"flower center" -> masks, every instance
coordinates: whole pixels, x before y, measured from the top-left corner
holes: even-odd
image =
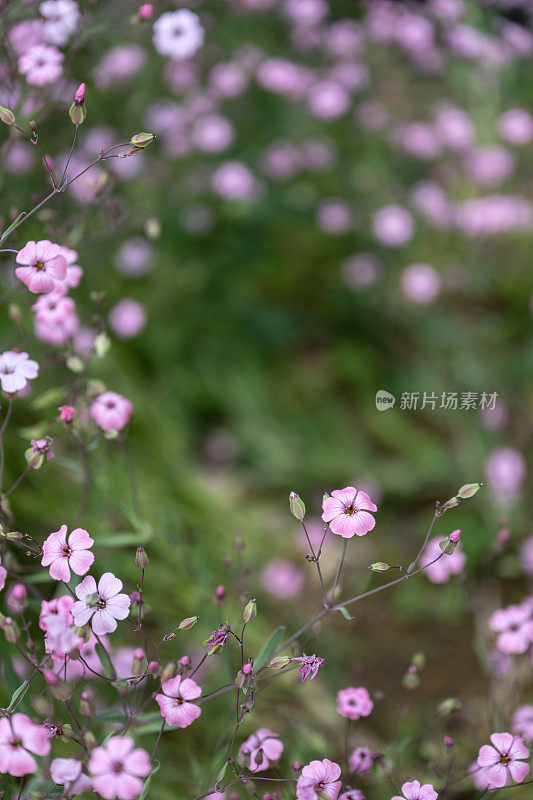
[[[44,270],[45,268],[45,266],[43,262],[41,261],[37,261],[34,266],[35,266],[35,269],[40,270]]]
[[[21,740],[15,739],[11,742],[11,746],[14,748],[20,748],[22,747],[22,743]]]
[[[119,774],[123,772],[123,766],[122,762],[115,762],[112,767],[112,769],[115,774]]]
[[[72,555],[72,551],[71,548],[67,545],[63,545],[62,552],[63,557],[69,557]]]
[[[345,513],[349,515],[353,515],[354,514],[356,509],[354,507],[353,503],[345,507]]]
[[[512,759],[511,759],[509,755],[505,753],[501,753],[503,754],[500,754],[500,763],[506,766],[510,763]]]

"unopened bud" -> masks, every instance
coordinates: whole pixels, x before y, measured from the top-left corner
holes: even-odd
[[[456,506],[460,503],[460,498],[456,496],[447,501],[442,505],[442,509],[447,510],[448,510]]]
[[[82,125],[85,119],[87,111],[84,105],[79,105],[75,103],[72,103],[69,109],[69,116],[72,123],[77,126]]]
[[[81,106],[85,103],[85,97],[86,87],[85,83],[81,83],[75,93],[73,100],[76,105]]]
[[[15,117],[12,111],[0,105],[0,120],[7,125],[11,126],[16,122]]]
[[[135,560],[135,566],[139,569],[143,570],[147,568],[150,563],[146,552],[142,546],[138,546],[136,551]]]
[[[293,761],[292,767],[293,771],[298,772],[302,769],[302,766],[300,762],[296,761],[294,763]]]
[[[10,643],[17,643],[20,633],[18,627],[14,621],[11,617],[6,617],[2,626],[4,631],[5,639]]]
[[[438,713],[443,716],[448,716],[455,710],[461,709],[461,703],[458,698],[448,698],[440,703],[438,707]]]
[[[193,628],[196,624],[199,618],[198,616],[191,616],[193,617],[186,618],[181,621],[179,625],[179,629],[184,630],[189,630]]]
[[[446,735],[443,739],[443,743],[446,748],[450,748],[454,746],[454,741],[450,736]]]
[[[386,571],[389,569],[389,565],[387,563],[383,562],[375,562],[369,566],[370,571],[382,572]]]
[[[153,142],[154,138],[154,134],[146,132],[141,132],[131,137],[131,143],[134,147],[138,149],[142,149],[149,145]]]
[[[225,587],[222,585],[218,585],[215,591],[215,596],[218,601],[222,601],[225,599],[226,593]]]
[[[93,696],[91,692],[87,691],[83,691],[80,697],[80,713],[85,716],[91,716],[95,711],[95,705]]]
[[[111,343],[109,336],[105,333],[102,332],[95,337],[93,344],[93,348],[97,358],[101,359],[105,357],[105,356],[109,350]]]
[[[27,592],[26,587],[22,584],[14,584],[8,592],[6,599],[6,605],[11,613],[20,614],[27,608]]]
[[[73,691],[71,686],[65,682],[61,681],[52,687],[52,693],[55,698],[63,702],[67,701],[70,697]]]
[[[479,490],[483,484],[479,482],[477,483],[465,484],[459,489],[458,496],[462,499],[466,499],[471,497],[475,495]]]
[[[138,11],[138,16],[139,20],[144,21],[151,19],[154,13],[154,5],[150,3],[151,4],[145,4],[141,5]]]
[[[10,303],[8,307],[8,311],[9,319],[16,324],[20,324],[23,316],[20,307],[14,303]]]
[[[251,599],[247,604],[243,612],[243,619],[246,623],[252,620],[256,617],[257,609],[256,599]]]
[[[177,673],[177,666],[175,662],[171,661],[163,668],[161,675],[161,682],[163,683],[172,678],[176,677]]]
[[[448,539],[453,543],[457,543],[459,540],[461,536],[461,529],[457,529],[450,533]]]
[[[439,546],[443,553],[447,555],[453,554],[458,543],[451,541],[450,537],[447,537],[439,542]]]
[[[272,659],[269,665],[269,669],[281,669],[287,666],[291,663],[291,657],[277,657]]]
[[[33,134],[36,134],[37,130],[37,127],[35,121],[32,119],[30,119],[29,124],[31,130]]]
[[[95,734],[91,731],[87,731],[85,734],[84,739],[88,749],[91,750],[95,748],[97,744],[97,740]]]
[[[143,674],[145,670],[146,659],[144,652],[141,648],[137,648],[134,652],[133,657],[131,668],[131,674],[137,677]]]
[[[305,505],[301,499],[298,494],[292,491],[289,496],[289,504],[290,510],[293,515],[297,520],[301,521],[305,518],[306,510]]]
[[[60,741],[66,743],[72,740],[73,736],[73,730],[71,725],[67,723],[61,726],[61,732],[59,733],[59,737]]]
[[[21,541],[23,538],[23,534],[19,531],[10,531],[12,532],[7,532],[2,535],[9,541]]]
[[[242,671],[244,675],[249,675],[252,673],[253,669],[253,661],[249,661],[243,666]]]

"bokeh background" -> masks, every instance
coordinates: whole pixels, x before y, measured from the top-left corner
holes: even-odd
[[[143,543],[151,560],[145,586],[154,637],[193,613],[201,615],[197,628],[168,645],[168,658],[195,654],[219,620],[238,618],[242,598],[256,596],[259,610],[249,634],[255,648],[281,623],[295,631],[320,604],[319,587],[287,499],[290,489],[302,495],[317,529],[322,493],[351,484],[366,489],[379,506],[375,531],[350,543],[341,587],[347,596],[386,580],[367,571],[374,560],[407,565],[421,545],[437,499],[447,500],[467,481],[487,481],[482,491],[438,523],[439,535],[461,526],[468,573],[440,587],[421,577],[354,609],[355,621],[331,620],[303,648],[327,658],[321,679],[303,686],[285,677],[260,696],[246,732],[268,725],[286,741],[285,764],[342,752],[345,730],[333,701],[338,688],[360,684],[383,695],[372,717],[351,733],[351,742],[386,750],[397,734],[404,744],[429,721],[442,698],[460,696],[464,709],[404,748],[399,772],[439,754],[444,730],[465,741],[464,765],[475,756],[469,736],[483,740],[494,723],[506,725],[528,674],[496,688],[487,668],[487,615],[501,603],[522,598],[526,588],[519,566],[520,543],[531,534],[526,460],[532,437],[531,254],[533,235],[531,94],[533,40],[527,2],[361,2],[354,0],[200,0],[185,5],[200,16],[206,41],[192,59],[174,60],[158,53],[151,40],[151,22],[137,22],[137,3],[79,3],[85,21],[70,50],[64,76],[36,105],[27,86],[18,97],[22,118],[36,118],[41,146],[61,165],[73,132],[65,110],[77,83],[87,81],[87,116],[73,160],[82,167],[104,148],[146,129],[158,137],[141,155],[98,165],[22,229],[19,243],[45,237],[76,249],[85,274],[75,296],[81,327],[74,342],[57,349],[35,339],[29,296],[6,279],[1,327],[4,349],[23,345],[44,367],[33,397],[15,409],[17,432],[8,443],[8,474],[14,479],[23,465],[23,446],[36,433],[54,436],[55,459],[29,477],[12,502],[18,525],[40,537],[76,515],[83,476],[78,454],[54,420],[65,386],[65,354],[84,352],[103,325],[112,343],[104,358],[90,360],[85,375],[132,399],[135,413],[123,445],[101,440],[89,450],[90,492],[82,520],[110,567],[135,586],[134,547]],[[210,703],[193,729],[166,734],[160,752],[165,768],[154,778],[154,795],[163,800],[203,792],[215,778],[228,729],[228,700]],[[6,129],[0,130],[2,215],[6,221],[43,195],[47,181],[34,149]],[[216,659],[201,679],[210,689],[232,678],[237,655]],[[402,677],[416,651],[424,651],[428,662],[416,693],[402,687]],[[324,556],[324,570],[331,580],[340,548],[331,535]],[[38,15],[35,4],[13,3],[11,23]],[[395,407],[379,411],[375,397],[383,389],[395,395]],[[402,393],[421,393],[417,409],[402,408]],[[458,393],[458,409],[441,408],[441,394]],[[494,409],[480,409],[481,394],[498,393]],[[436,408],[420,408],[423,392],[436,394]],[[476,393],[476,408],[460,408],[463,393]],[[217,607],[213,591],[224,583],[228,599]],[[156,15],[185,3],[156,4]],[[138,305],[115,312],[126,297]],[[369,782],[369,798],[384,795]],[[11,101],[6,83],[1,102]]]

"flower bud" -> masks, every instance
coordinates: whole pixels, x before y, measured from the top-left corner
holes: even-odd
[[[302,769],[302,766],[300,762],[296,761],[294,763],[293,761],[292,767],[293,771],[298,772]]]
[[[439,542],[439,546],[443,553],[447,555],[452,555],[458,543],[451,541],[450,537],[447,537]]]
[[[134,651],[133,658],[131,668],[131,675],[138,677],[142,675],[145,670],[146,660],[144,652],[142,648],[138,648]]]
[[[439,704],[438,709],[438,713],[443,716],[448,716],[455,710],[460,709],[462,704],[458,698],[447,698]]]
[[[85,99],[85,82],[79,85],[74,96],[72,105],[70,106],[69,115],[72,122],[76,125],[80,125],[83,123],[86,116],[86,109],[84,105]]]
[[[218,601],[222,601],[225,599],[226,593],[225,587],[222,585],[218,585],[215,591],[215,596]]]
[[[172,678],[176,677],[177,673],[177,666],[175,662],[171,661],[163,668],[161,675],[161,684]]]
[[[8,109],[0,105],[0,120],[7,125],[12,126],[15,122],[15,117],[13,113]]]
[[[281,669],[287,666],[291,663],[291,657],[277,657],[272,659],[269,665],[269,669]]]
[[[475,495],[479,490],[483,484],[478,482],[478,483],[465,484],[459,489],[458,496],[462,499],[466,499],[471,497]]]
[[[5,533],[2,535],[9,541],[21,541],[23,538],[23,534],[19,531],[13,531]]]
[[[389,569],[389,565],[387,563],[383,562],[375,562],[369,566],[370,571],[382,572],[386,571]]]
[[[6,640],[10,643],[17,643],[20,633],[18,627],[11,617],[6,617],[4,622],[2,626]]]
[[[153,142],[154,138],[154,134],[146,132],[141,132],[131,137],[131,143],[134,147],[138,149],[142,149],[149,145]]]
[[[143,570],[147,568],[150,562],[146,553],[143,547],[139,546],[136,551],[135,560],[135,566],[139,569]]]
[[[253,661],[251,660],[245,664],[242,669],[242,671],[244,675],[250,675],[253,671]]]
[[[111,345],[110,337],[105,333],[102,332],[95,337],[93,344],[93,348],[97,358],[101,359],[105,357]]]
[[[289,504],[290,510],[293,515],[297,520],[301,521],[305,518],[306,510],[305,505],[299,496],[299,495],[292,491],[289,496]]]
[[[454,741],[450,736],[446,735],[443,739],[443,743],[446,748],[450,748],[454,746]]]
[[[446,510],[445,511],[450,509],[456,506],[460,503],[460,498],[456,496],[447,501],[442,505],[442,509]]]
[[[198,616],[191,616],[193,617],[186,618],[181,621],[179,625],[179,629],[184,630],[189,630],[195,626],[199,618]]]
[[[418,652],[413,655],[412,661],[412,665],[418,670],[423,669],[426,663],[426,658],[423,652]]]
[[[73,736],[73,730],[71,725],[67,723],[61,726],[61,731],[58,735],[60,740],[64,743],[67,743],[72,740]]]
[[[150,3],[148,4],[144,4],[140,6],[138,12],[138,16],[139,20],[143,21],[150,20],[154,13],[154,5]]]
[[[20,307],[14,303],[10,303],[8,309],[8,313],[10,321],[14,322],[16,324],[20,324],[23,316]]]
[[[97,740],[95,734],[91,731],[87,731],[84,737],[85,743],[88,749],[90,750],[94,749],[97,745]]]
[[[252,620],[256,617],[257,609],[256,599],[251,599],[245,607],[243,614],[243,619],[246,623]]]
[[[457,529],[450,533],[448,539],[453,543],[457,543],[459,540],[461,536],[461,529]]]
[[[6,604],[10,612],[16,614],[23,613],[27,606],[27,592],[26,587],[22,584],[14,584],[9,591],[6,598]]]
[[[157,661],[151,661],[148,666],[149,671],[153,676],[157,676],[159,673],[160,669],[159,665]]]
[[[55,698],[63,702],[67,701],[70,697],[72,693],[72,687],[68,684],[60,680],[56,685],[52,687],[52,693]]]
[[[91,716],[95,711],[95,706],[93,693],[89,691],[82,691],[80,698],[80,713],[85,716]]]

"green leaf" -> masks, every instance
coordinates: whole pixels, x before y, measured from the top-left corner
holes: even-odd
[[[228,764],[226,760],[218,773],[216,778],[215,785],[218,786],[224,778]]]
[[[104,723],[116,723],[125,724],[127,721],[127,716],[122,712],[117,709],[107,709],[107,710],[93,714],[95,718]]]
[[[336,609],[340,612],[341,612],[345,619],[349,621],[353,620],[354,618],[355,617],[351,616],[347,609],[343,606],[340,606]]]
[[[25,695],[31,683],[27,680],[16,689],[11,698],[8,708],[11,712],[17,704]]]
[[[153,775],[159,770],[160,766],[160,762],[158,760],[154,760],[154,765],[151,772],[147,778],[140,796],[139,796],[138,800],[143,800],[147,797]]]
[[[38,410],[42,410],[51,405],[58,405],[65,396],[65,390],[61,387],[53,387],[42,393],[32,401],[32,407]]]
[[[258,655],[254,661],[254,669],[258,669],[265,665],[271,658],[281,643],[283,639],[286,630],[285,626],[280,626],[270,635],[263,645]]]
[[[115,674],[114,668],[111,661],[109,654],[101,644],[98,642],[95,646],[95,651],[99,659],[101,665],[103,669],[104,673],[107,677],[112,678]]]
[[[11,231],[17,224],[26,214],[28,212],[22,211],[17,217],[9,227],[1,234],[0,239],[0,245],[5,240]]]

